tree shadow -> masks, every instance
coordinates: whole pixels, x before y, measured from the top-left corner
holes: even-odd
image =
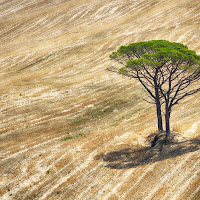
[[[187,153],[196,151],[200,149],[200,137],[196,137],[196,138],[189,140],[180,141],[176,141],[174,138],[170,138],[170,139],[166,141],[166,140],[162,138],[158,140],[157,144],[152,146],[152,141],[150,146],[144,147],[135,147],[123,149],[116,151],[109,152],[105,154],[102,156],[103,160],[104,161],[109,163],[105,165],[105,166],[109,168],[117,169],[132,168],[150,163],[152,163],[179,156]]]

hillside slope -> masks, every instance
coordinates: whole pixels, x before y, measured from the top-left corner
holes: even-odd
[[[103,0],[99,2],[92,0],[59,0],[55,1],[45,0],[1,0],[0,5],[0,45],[0,107],[1,111],[0,120],[0,199],[5,200],[14,199],[23,200],[31,199],[102,200],[140,200],[197,200],[200,195],[200,95],[198,94],[186,99],[174,108],[171,119],[173,131],[178,132],[174,137],[174,143],[165,146],[161,154],[156,147],[154,152],[149,148],[148,136],[156,130],[155,107],[142,101],[145,93],[138,82],[107,71],[106,68],[116,64],[109,60],[109,55],[120,46],[139,41],[158,39],[180,42],[200,54],[200,5],[198,0],[167,1],[161,0],[119,0]]]

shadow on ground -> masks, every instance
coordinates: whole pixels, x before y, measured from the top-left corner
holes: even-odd
[[[107,162],[105,166],[109,168],[118,169],[131,168],[150,163],[152,163],[179,156],[187,153],[196,151],[200,149],[200,137],[198,137],[191,140],[187,140],[179,142],[174,139],[171,139],[167,142],[163,140],[158,141],[156,145],[153,147],[150,145],[146,147],[137,147],[122,149],[117,151],[109,152],[103,155],[103,160]]]

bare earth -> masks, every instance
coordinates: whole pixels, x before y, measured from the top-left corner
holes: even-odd
[[[145,95],[141,86],[136,80],[132,80],[107,71],[106,68],[116,64],[109,60],[109,55],[120,46],[139,41],[158,39],[180,42],[200,54],[200,0],[100,0],[58,0],[54,1],[46,0],[0,0],[0,7],[0,110],[0,200],[16,200],[50,200],[54,199],[73,200],[200,200],[200,94],[187,98],[173,109],[171,123],[174,133],[173,142],[164,146],[161,153],[157,147],[153,150],[149,148],[148,136],[156,131],[155,106],[145,103],[142,99]]]

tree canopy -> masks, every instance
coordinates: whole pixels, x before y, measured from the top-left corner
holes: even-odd
[[[152,40],[150,41],[140,42],[131,44],[127,46],[122,46],[115,52],[110,55],[110,58],[115,60],[124,66],[119,69],[119,72],[121,74],[129,77],[138,79],[145,89],[148,94],[150,100],[144,99],[150,103],[155,103],[156,105],[158,124],[158,128],[161,133],[163,131],[162,120],[162,115],[161,110],[162,104],[165,104],[165,119],[166,135],[170,135],[170,128],[169,121],[172,108],[175,105],[181,100],[187,96],[194,94],[200,90],[200,85],[196,84],[200,79],[200,56],[196,54],[196,52],[188,49],[188,47],[180,43],[165,41],[167,40]]]

